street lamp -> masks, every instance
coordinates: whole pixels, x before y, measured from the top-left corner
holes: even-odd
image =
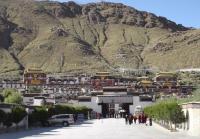
[[[27,115],[26,118],[26,123],[27,121],[26,125],[26,129],[30,128],[29,127],[29,108],[26,108]]]

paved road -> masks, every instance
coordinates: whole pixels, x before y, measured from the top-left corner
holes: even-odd
[[[151,127],[143,125],[125,125],[124,119],[106,119],[102,120],[95,120],[87,122],[81,125],[74,125],[69,127],[45,128],[26,131],[14,133],[4,134],[0,135],[0,139],[68,139],[120,139],[197,139],[197,137],[191,137],[179,132],[173,133],[175,132],[172,133],[155,125]]]

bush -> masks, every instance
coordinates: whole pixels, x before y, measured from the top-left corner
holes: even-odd
[[[3,126],[4,124],[7,128],[11,126],[13,122],[12,123],[13,117],[14,116],[10,113],[6,113],[5,116],[5,118],[3,122]]]
[[[2,94],[3,94],[5,104],[6,103],[10,103],[21,104],[23,100],[22,96],[21,95],[17,90],[13,89],[4,89]]]
[[[87,116],[88,112],[89,110],[90,112],[90,109],[84,106],[79,106],[75,107],[75,110],[76,114],[84,114],[85,118]]]
[[[16,92],[13,92],[11,96],[10,94],[7,98],[5,98],[4,102],[7,103],[21,104],[22,104],[23,99],[20,93]]]
[[[39,107],[35,109],[32,113],[32,114],[29,115],[29,121],[30,125],[33,125],[39,122],[41,124],[39,125],[45,126],[47,122],[48,118],[48,113],[46,108],[44,107]]]
[[[14,92],[16,92],[16,90],[14,89],[4,89],[2,93],[3,97],[6,98]]]
[[[166,123],[170,123],[170,127],[172,122],[174,125],[175,123],[175,125],[186,121],[184,120],[186,119],[181,107],[182,106],[179,106],[177,102],[171,101],[162,101],[164,102],[160,102],[148,107],[144,108],[144,110],[145,114],[146,114],[151,117],[152,117],[156,120],[163,121]]]
[[[49,117],[53,115],[62,114],[82,114],[87,115],[88,111],[89,111],[91,110],[86,107],[82,106],[78,106],[62,105],[55,105],[57,106],[49,107],[48,109],[48,113]]]
[[[177,124],[179,124],[185,122],[186,118],[183,111],[182,110],[181,106],[177,105],[174,105],[172,110],[170,112],[170,119],[172,123],[176,125]]]
[[[2,94],[0,94],[0,102],[3,102],[4,100],[4,98]]]
[[[2,124],[5,125],[7,128],[11,126],[13,122],[14,123],[17,125],[26,115],[26,112],[24,108],[22,107],[18,107],[20,106],[16,107],[12,108],[12,109],[11,113],[5,113],[4,111],[0,110],[0,123],[4,123]]]
[[[13,108],[11,113],[13,117],[12,122],[14,122],[17,126],[18,124],[27,114],[24,107],[17,106],[19,107],[15,107]]]
[[[4,122],[6,117],[6,113],[2,110],[0,110],[0,123],[3,123]]]
[[[39,122],[40,125],[45,126],[47,122],[48,118],[49,118],[54,115],[63,114],[84,114],[86,116],[88,112],[89,110],[91,110],[86,107],[76,107],[69,105],[54,105],[56,106],[40,107],[36,108],[33,112],[33,113],[29,115],[29,124],[32,125],[33,125]]]

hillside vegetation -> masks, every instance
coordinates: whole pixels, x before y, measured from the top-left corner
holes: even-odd
[[[42,69],[47,72],[73,72],[71,73],[84,72],[91,73],[99,71],[112,71],[118,68],[140,68],[147,67],[156,68],[162,70],[174,70],[179,68],[196,67],[200,67],[200,30],[187,28],[170,21],[163,17],[159,17],[151,13],[140,11],[122,4],[110,3],[95,3],[83,5],[79,5],[73,2],[66,3],[25,0],[0,0],[0,74],[18,74],[26,68],[36,67]]]

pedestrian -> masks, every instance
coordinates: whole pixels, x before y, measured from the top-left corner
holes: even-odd
[[[147,117],[148,119],[147,115],[144,114],[144,122],[147,126]]]
[[[131,113],[129,116],[129,124],[130,126],[133,122],[133,115]]]
[[[134,122],[136,125],[137,117],[136,115],[135,115],[133,116]]]
[[[141,122],[141,118],[142,118],[140,114],[138,117],[139,121],[139,125]]]
[[[128,115],[126,113],[125,118],[125,123],[128,124]]]
[[[146,126],[150,125],[149,120],[149,118],[147,116],[146,123],[145,122]]]
[[[100,121],[101,117],[100,113],[97,113],[97,119],[99,119]]]
[[[149,125],[152,126],[152,118],[150,116],[149,121]]]
[[[141,123],[145,123],[145,118],[143,113],[141,116]]]

